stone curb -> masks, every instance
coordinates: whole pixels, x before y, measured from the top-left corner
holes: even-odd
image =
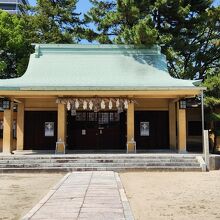
[[[72,173],[67,173],[58,183],[54,185],[48,193],[33,207],[25,216],[20,219],[22,220],[27,220],[31,218],[50,198],[58,189],[66,180],[69,176]]]
[[[202,156],[196,156],[196,158],[198,161],[202,170],[202,172],[205,172],[209,170],[207,170],[207,166],[205,162],[206,161],[204,161]]]
[[[118,173],[115,173],[115,176],[119,191],[121,200],[122,201],[123,209],[125,217],[126,220],[134,220],[134,218],[130,205],[128,200],[123,186],[119,175]]]

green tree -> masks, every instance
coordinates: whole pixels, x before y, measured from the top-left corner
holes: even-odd
[[[138,45],[142,44],[149,45],[155,44],[158,36],[158,32],[153,26],[153,21],[149,13],[147,13],[151,10],[147,6],[150,4],[144,4],[144,1],[125,0],[117,1],[108,1],[90,0],[93,6],[90,10],[85,16],[85,20],[94,24],[96,28],[96,31],[90,30],[89,35],[85,37],[90,40],[96,40],[102,43],[134,44]]]
[[[220,107],[220,71],[218,68],[215,73],[209,74],[207,76],[203,84],[206,88],[207,86],[207,91],[205,91],[205,105],[207,108],[206,121],[209,122],[211,130],[214,136],[213,151],[214,152],[216,148],[217,142],[217,136],[220,136]]]
[[[11,15],[5,12],[0,12],[0,78],[11,78],[21,76],[25,71],[27,67],[30,54],[33,50],[32,43],[73,43],[79,41],[79,35],[81,31],[81,22],[78,14],[75,12],[77,0],[38,0],[36,6],[33,7],[29,6],[24,9],[30,13],[26,14],[16,15]]]
[[[28,28],[23,18],[19,16],[15,15],[11,15],[6,12],[0,11],[0,68],[0,78],[12,78],[23,74],[27,66],[28,60],[28,56],[31,50]]]
[[[30,14],[25,17],[27,21],[32,27],[34,32],[33,39],[35,43],[72,43],[78,41],[78,34],[82,28],[80,28],[81,22],[79,16],[80,14],[75,13],[77,0],[37,0],[36,6],[27,8]]]
[[[114,43],[127,44],[144,45],[149,46],[153,44],[158,44],[162,46],[162,51],[167,57],[169,70],[172,75],[178,78],[195,79],[203,79],[208,71],[219,66],[220,50],[216,43],[220,36],[220,24],[219,19],[220,7],[212,7],[212,0],[201,0],[197,1],[189,0],[142,0],[138,1],[132,0],[90,0],[93,6],[89,12],[85,16],[86,21],[95,25],[95,31],[90,29],[85,32],[86,38],[91,41],[96,40],[102,43]]]

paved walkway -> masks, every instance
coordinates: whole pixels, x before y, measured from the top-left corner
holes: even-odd
[[[75,172],[67,174],[27,215],[22,219],[41,220],[58,220],[63,219],[67,220],[71,219],[84,220],[134,220],[131,210],[118,174],[110,171],[101,171],[99,172]]]

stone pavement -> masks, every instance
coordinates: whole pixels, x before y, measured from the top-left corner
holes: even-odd
[[[58,220],[63,219],[67,220],[71,219],[84,220],[132,220],[134,219],[125,193],[118,174],[111,171],[93,171],[91,172],[75,172],[67,174],[56,186],[52,188],[48,194],[29,212],[21,219],[25,220],[29,219],[34,220]]]

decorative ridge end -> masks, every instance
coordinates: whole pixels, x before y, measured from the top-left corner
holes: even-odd
[[[40,56],[40,46],[41,45],[37,44],[35,46],[35,58],[39,58]]]
[[[192,84],[196,86],[200,86],[202,82],[202,79],[198,80],[194,80],[193,79]]]

